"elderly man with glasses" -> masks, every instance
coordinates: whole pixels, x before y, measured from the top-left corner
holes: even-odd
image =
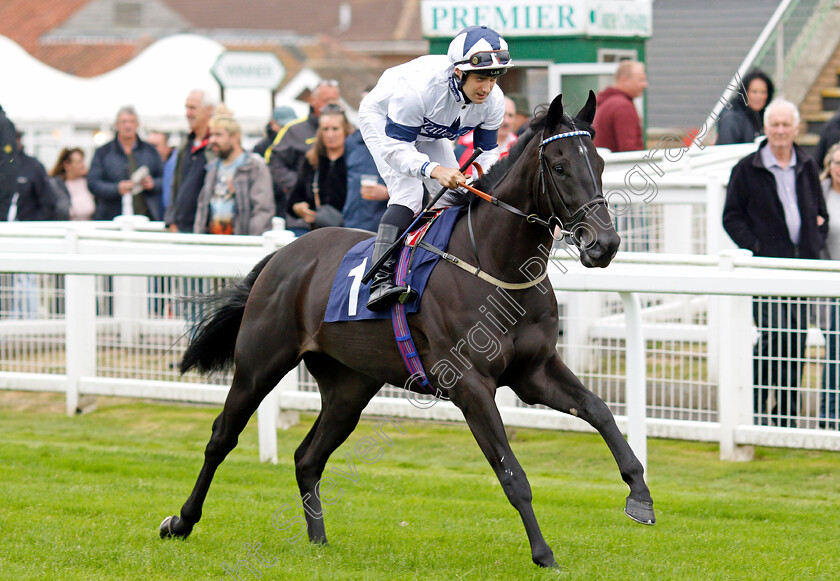
[[[504,119],[505,107],[504,95],[496,82],[512,65],[506,41],[496,32],[484,26],[473,26],[463,30],[451,42],[446,56],[425,56],[385,71],[377,84],[363,100],[359,110],[360,131],[388,188],[390,200],[379,226],[373,252],[372,263],[376,263],[410,224],[422,207],[424,185],[431,191],[443,186],[455,189],[467,180],[460,170],[450,141],[473,130],[475,146],[485,151],[476,161],[485,171],[498,160],[497,132]],[[368,308],[372,310],[384,310],[410,289],[394,284],[394,273],[397,257],[392,254],[373,277]],[[446,206],[447,199],[445,195],[440,202]]]

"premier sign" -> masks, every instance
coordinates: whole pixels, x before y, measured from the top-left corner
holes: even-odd
[[[424,36],[431,38],[440,37],[453,37],[461,30],[469,26],[486,25],[506,37],[527,36],[573,36],[650,37],[652,30],[652,4],[649,0],[423,0],[421,7],[422,28]]]

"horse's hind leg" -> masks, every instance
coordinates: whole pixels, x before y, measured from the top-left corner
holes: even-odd
[[[295,453],[296,474],[302,501],[309,539],[312,543],[327,544],[322,503],[331,505],[341,493],[321,491],[323,470],[330,456],[347,438],[355,428],[364,408],[383,383],[357,373],[327,356],[311,354],[305,357],[306,364],[318,383],[322,399],[322,409],[316,424]],[[324,498],[329,493],[330,500]],[[355,473],[353,468],[350,476]]]
[[[522,400],[529,404],[542,404],[559,411],[580,417],[596,429],[604,439],[616,461],[623,479],[629,485],[630,493],[626,502],[625,512],[632,519],[644,524],[654,524],[655,518],[652,499],[647,485],[644,479],[644,469],[618,428],[612,414],[606,404],[597,396],[585,387],[569,368],[561,360],[556,353],[543,367],[535,368],[529,373],[525,375],[512,387]]]
[[[490,388],[484,385],[479,385],[468,390],[451,393],[453,403],[460,408],[479,446],[495,472],[509,501],[520,514],[529,540],[533,562],[544,567],[556,567],[557,565],[552,551],[544,539],[536,519],[532,505],[532,492],[525,473],[512,451],[508,442],[503,423]]]
[[[205,449],[205,459],[192,493],[182,507],[180,515],[167,517],[160,525],[160,534],[161,538],[174,537],[186,538],[201,517],[203,503],[216,470],[228,454],[238,444],[238,437],[261,402],[283,376],[295,367],[296,361],[290,356],[281,367],[276,357],[273,365],[266,361],[264,365],[259,365],[254,362],[246,364],[238,363],[229,393],[226,399],[223,410],[213,423],[211,437]]]

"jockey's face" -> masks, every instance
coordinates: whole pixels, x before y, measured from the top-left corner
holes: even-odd
[[[466,78],[462,84],[462,89],[467,98],[473,102],[479,104],[483,103],[489,95],[497,81],[497,77],[489,76],[483,76],[473,72],[466,75]],[[459,78],[463,78],[464,73],[456,68],[456,74],[459,74]]]

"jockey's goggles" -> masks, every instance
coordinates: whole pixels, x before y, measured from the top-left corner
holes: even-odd
[[[474,53],[469,59],[455,63],[455,65],[468,63],[472,66],[481,68],[486,67],[491,67],[495,65],[507,65],[511,59],[510,54],[508,50],[495,50],[491,51],[483,51]]]

